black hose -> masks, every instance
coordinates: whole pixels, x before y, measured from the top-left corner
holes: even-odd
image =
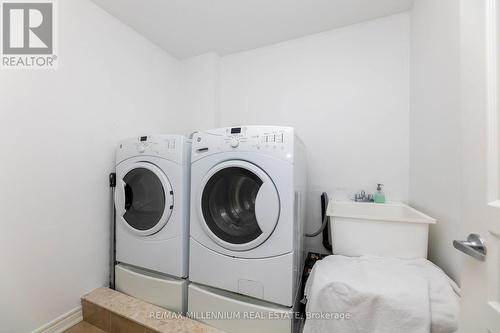
[[[322,203],[321,201],[322,207],[322,222],[321,226],[318,230],[314,232],[309,234],[305,234],[306,237],[315,237],[322,233],[329,221],[329,217],[326,213],[326,207],[328,203],[328,196],[326,192],[324,192],[321,197]],[[326,199],[326,204],[325,202]]]
[[[330,240],[331,236],[330,230],[331,226],[330,222],[330,218],[328,215],[328,220],[324,228],[323,229],[323,239],[322,243],[325,249],[329,251],[330,252],[332,252],[332,245]],[[324,219],[326,215],[326,211],[329,203],[329,199],[327,193],[325,192],[321,195],[322,213]]]
[[[109,270],[110,268],[109,275],[109,286],[111,289],[115,289],[115,273],[116,253],[116,249],[115,245],[116,239],[115,229],[116,225],[116,212],[115,207],[114,198],[116,183],[116,173],[110,173],[109,178],[109,185],[111,189],[111,205],[112,211],[110,225],[110,249]]]

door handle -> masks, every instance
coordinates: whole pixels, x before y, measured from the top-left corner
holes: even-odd
[[[486,256],[487,252],[486,246],[484,240],[477,234],[470,234],[466,241],[454,240],[452,245],[458,250],[480,261],[484,261]]]

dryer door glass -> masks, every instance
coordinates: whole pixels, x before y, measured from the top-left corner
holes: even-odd
[[[255,206],[258,192],[263,183],[261,179],[249,170],[238,167],[228,167],[217,172],[209,179],[204,188],[202,196],[202,211],[206,224],[217,237],[228,243],[235,244],[241,244],[248,243],[256,239],[263,233],[257,221]]]
[[[165,195],[165,191],[161,181],[155,173],[145,168],[135,168],[128,172],[123,179],[125,186],[125,212],[122,218],[133,228],[139,230],[149,230],[156,226],[160,221],[164,213],[166,204]]]

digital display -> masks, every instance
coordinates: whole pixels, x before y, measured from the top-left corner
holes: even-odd
[[[237,134],[241,133],[241,128],[231,128],[231,134]]]
[[[141,136],[140,139],[141,142],[146,141],[147,141],[147,136]]]

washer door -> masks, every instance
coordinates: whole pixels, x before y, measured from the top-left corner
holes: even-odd
[[[131,232],[135,234],[145,236],[153,234],[160,230],[168,221],[172,213],[173,205],[173,194],[171,185],[165,174],[157,167],[151,163],[143,162],[139,162],[133,164],[117,175],[118,181],[115,194],[115,204],[118,216]]]
[[[200,200],[202,224],[207,234],[218,244],[227,249],[238,251],[245,251],[256,247],[263,243],[271,234],[275,228],[279,219],[280,205],[278,193],[274,184],[267,174],[255,165],[244,161],[229,161],[217,165],[208,172],[201,184],[201,196]]]

